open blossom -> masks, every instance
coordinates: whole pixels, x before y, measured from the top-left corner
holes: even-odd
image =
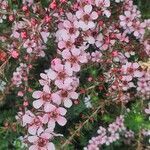
[[[44,111],[47,112],[55,107],[54,106],[52,103],[52,102],[59,105],[61,103],[61,99],[59,95],[59,93],[58,95],[55,91],[55,93],[51,93],[51,90],[48,86],[44,86],[43,91],[35,91],[32,96],[34,96],[32,97],[38,100],[33,101],[33,104],[34,108],[38,109],[42,106],[44,106]]]
[[[122,73],[126,76],[123,76],[122,80],[128,79],[126,80],[130,81],[134,78],[132,77],[142,77],[143,76],[143,72],[140,71],[139,68],[140,67],[138,63],[131,63],[130,62],[126,63],[124,66],[123,64],[121,71],[122,69]]]
[[[56,59],[53,59],[51,63],[51,68],[53,68],[47,71],[49,78],[54,79],[54,83],[59,89],[70,90],[76,89],[77,85],[78,87],[79,81],[78,83],[78,78],[74,77],[73,74],[73,70],[70,63],[68,63],[62,64],[62,61],[58,58],[54,58]]]
[[[143,72],[144,75],[140,78],[138,80],[137,84],[138,88],[137,86],[137,91],[139,91],[139,93],[143,95],[143,94],[149,97],[150,97],[150,87],[149,89],[150,85],[150,75],[149,71],[147,72]]]
[[[110,17],[111,13],[107,8],[110,7],[110,0],[95,0],[95,3],[97,7],[101,9],[103,15],[107,15],[105,16]]]
[[[78,28],[79,27],[84,31],[86,31],[90,29],[93,29],[95,26],[96,25],[93,21],[97,19],[98,17],[98,16],[97,12],[91,10],[93,9],[92,6],[93,5],[85,5],[82,11],[82,9],[81,9],[76,12],[76,15],[79,20],[76,24],[77,24]]]
[[[44,122],[48,123],[48,128],[53,129],[55,128],[56,122],[61,126],[64,126],[67,122],[66,118],[63,116],[66,114],[67,110],[65,108],[61,107],[58,107],[54,106],[50,109],[49,110],[45,115],[44,113],[43,120]]]
[[[55,80],[57,76],[57,74],[54,70],[50,69],[49,69],[44,72],[46,73],[42,73],[40,74],[41,80],[40,78],[39,83],[43,86],[50,86],[51,81]]]
[[[140,21],[136,21],[133,25],[133,32],[134,36],[140,39],[142,37],[143,38],[145,31],[146,24],[143,22],[141,23]]]
[[[102,53],[98,51],[94,51],[96,52],[92,52],[91,57],[91,58],[93,62],[100,62],[101,61]]]
[[[88,94],[88,97],[85,97],[84,101],[86,108],[92,108],[91,99],[91,98]]]
[[[32,53],[33,49],[36,45],[36,43],[34,41],[27,39],[24,44],[24,46],[23,44],[24,48],[26,48],[28,53]]]
[[[97,47],[98,48],[101,50],[106,50],[110,47],[115,44],[115,40],[109,36],[112,34],[110,33],[109,32],[112,32],[108,30],[107,34],[106,32],[105,35],[105,37],[102,33],[98,34],[97,38],[96,36],[96,40],[95,44]]]
[[[133,23],[134,16],[130,11],[126,11],[125,10],[124,15],[120,15],[119,17],[121,21],[120,24],[122,27],[126,29],[125,27],[128,26],[126,27],[131,27]]]
[[[36,132],[37,134],[42,132],[43,130],[44,132],[43,124],[40,116],[35,116],[32,112],[28,110],[28,112],[27,110],[23,116],[22,115],[23,126],[28,125],[28,132],[32,135],[36,135]]]
[[[69,64],[65,63],[63,66],[62,62],[55,59],[57,61],[53,61],[53,71],[52,69],[49,73],[51,77],[54,77],[54,73],[50,73],[54,71],[55,73],[55,80],[54,82],[56,86],[60,89],[64,89],[69,87],[71,84],[73,80],[73,76],[72,78],[73,73],[73,69],[71,68],[71,64],[67,63]]]
[[[77,19],[74,14],[73,16],[71,13],[69,13],[65,15],[67,15],[67,19],[69,20],[64,20],[62,21],[64,22],[59,24],[59,29],[56,33],[57,39],[61,40],[59,39],[62,39],[59,37],[63,37],[61,38],[65,41],[72,41],[72,44],[79,35],[81,33],[79,32],[77,27],[76,27],[75,23]],[[58,43],[58,47],[60,48],[60,43]],[[63,46],[69,46],[66,42],[66,45]]]
[[[63,103],[65,107],[70,108],[72,106],[73,102],[71,101],[76,100],[77,100],[79,95],[78,93],[73,91],[74,90],[63,89],[58,92],[61,97]]]
[[[109,125],[108,129],[106,129],[100,126],[97,132],[99,134],[95,137],[92,137],[90,141],[89,139],[89,145],[88,143],[87,147],[84,148],[84,150],[99,150],[99,146],[100,147],[104,144],[109,145],[114,142],[120,139],[120,137],[119,132],[126,131],[126,129],[124,125],[124,117],[122,116],[120,116],[116,118],[116,121]]]
[[[78,72],[80,69],[80,63],[86,63],[87,61],[86,54],[79,49],[75,48],[71,49],[69,52],[69,50],[65,50],[62,52],[62,56],[66,61],[66,65],[70,65],[73,71]]]
[[[55,150],[55,147],[53,143],[49,141],[53,138],[53,134],[49,131],[49,129],[46,130],[37,135],[31,136],[28,137],[28,141],[32,144],[29,148],[29,150]]]
[[[125,31],[124,33],[120,34],[122,33],[116,34],[116,37],[122,42],[127,42],[128,43],[129,42],[129,38],[126,34]]]
[[[22,63],[21,62],[19,67],[17,67],[16,72],[13,73],[12,81],[14,85],[16,85],[18,88],[20,86],[22,82],[27,80],[27,74],[28,66],[26,64]]]

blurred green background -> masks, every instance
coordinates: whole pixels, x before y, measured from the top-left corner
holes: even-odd
[[[135,4],[137,4],[140,10],[141,10],[142,16],[142,17],[146,19],[150,18],[150,0],[134,0]]]

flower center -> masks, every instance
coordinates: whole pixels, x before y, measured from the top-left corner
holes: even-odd
[[[43,98],[44,101],[50,101],[51,97],[51,94],[48,93],[44,93],[42,98]]]
[[[77,59],[76,57],[72,56],[70,59],[71,64],[72,63],[76,63]]]
[[[43,147],[47,144],[47,140],[46,139],[40,138],[38,141],[38,145],[39,147]]]
[[[127,70],[129,74],[132,74],[134,72],[133,68],[128,68]]]
[[[62,91],[61,94],[62,97],[67,97],[68,96],[68,92],[66,91]]]
[[[60,72],[58,75],[59,78],[61,79],[65,79],[66,75],[64,72]]]
[[[69,31],[70,34],[74,34],[75,31],[74,28],[70,28]]]
[[[73,44],[69,41],[67,41],[66,44],[66,46],[70,48],[72,45]]]
[[[50,117],[55,118],[57,118],[58,114],[56,111],[54,111],[50,113]]]
[[[83,16],[84,21],[89,21],[90,16],[87,14]]]

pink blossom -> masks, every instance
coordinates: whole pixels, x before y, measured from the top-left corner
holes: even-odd
[[[82,11],[82,9],[77,11],[76,14],[76,15],[79,20],[80,21],[76,23],[78,27],[79,27],[84,31],[88,31],[86,30],[93,29],[95,27],[95,23],[93,21],[97,19],[98,17],[98,16],[97,12],[91,10],[93,9],[92,6],[93,5],[85,5],[83,9]]]
[[[106,9],[109,7],[110,7],[110,0],[95,0],[95,3],[98,8],[100,8],[104,16],[105,15],[108,17],[110,17],[111,14],[109,10]]]
[[[96,52],[92,52],[91,57],[93,58],[91,58],[93,62],[100,62],[101,61],[102,53],[98,51],[94,51]]]
[[[11,56],[16,59],[17,59],[19,55],[17,51],[13,50],[12,52],[11,50]]]
[[[44,122],[47,122],[48,123],[48,127],[52,129],[56,128],[55,127],[56,121],[60,126],[64,126],[67,122],[66,118],[63,116],[66,114],[67,110],[66,109],[62,107],[57,107],[55,106],[51,109],[49,109],[48,113],[44,114],[43,118]]]
[[[72,99],[75,100],[78,98],[79,94],[73,91],[68,91],[67,89],[65,90],[60,90],[59,93],[64,104],[64,106],[68,108],[72,106]]]
[[[53,110],[54,106],[55,107],[52,103],[52,102],[59,105],[60,103],[61,105],[61,99],[59,95],[59,93],[58,95],[55,91],[55,93],[51,93],[51,89],[47,86],[44,86],[43,91],[37,91],[33,92],[33,98],[38,99],[34,101],[33,100],[33,104],[34,108],[38,109],[42,106],[44,106],[44,111],[46,112],[50,112],[48,111]]]
[[[29,150],[55,150],[55,147],[53,143],[48,141],[53,138],[53,136],[49,131],[45,130],[45,131],[41,133],[38,135],[30,136],[28,137],[28,141],[32,144],[29,148]]]
[[[132,25],[132,22],[134,18],[133,13],[132,15],[130,11],[126,11],[125,10],[124,15],[120,15],[119,17],[121,21],[120,24],[123,28],[124,27],[127,25],[129,27],[133,26]]]
[[[33,135],[35,135],[42,132],[43,130],[44,132],[43,124],[40,116],[35,116],[32,112],[28,110],[29,111],[25,111],[27,112],[22,116],[23,126],[28,125],[28,132]]]
[[[34,47],[36,46],[35,42],[28,39],[27,39],[24,44],[24,46],[23,44],[24,48],[26,48],[28,53],[31,53],[32,52]]]
[[[69,51],[70,50],[65,50],[62,52],[62,56],[66,61],[66,65],[70,65],[73,71],[78,72],[80,69],[80,63],[86,63],[87,61],[86,54],[80,51],[82,50],[75,48],[74,48],[72,49]]]

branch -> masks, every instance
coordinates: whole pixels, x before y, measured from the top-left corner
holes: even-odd
[[[89,122],[91,118],[95,116],[100,109],[104,107],[105,103],[103,102],[101,102],[99,107],[93,112],[95,113],[91,113],[93,114],[89,116],[87,120],[82,123],[82,125],[80,125],[80,127],[76,130],[75,131],[69,138],[69,139],[65,141],[65,142],[61,147],[61,149],[65,149],[63,148],[70,143],[74,137],[84,126],[85,125]]]
[[[7,64],[11,57],[10,55],[7,60],[0,66],[0,73],[1,75],[4,68]]]

